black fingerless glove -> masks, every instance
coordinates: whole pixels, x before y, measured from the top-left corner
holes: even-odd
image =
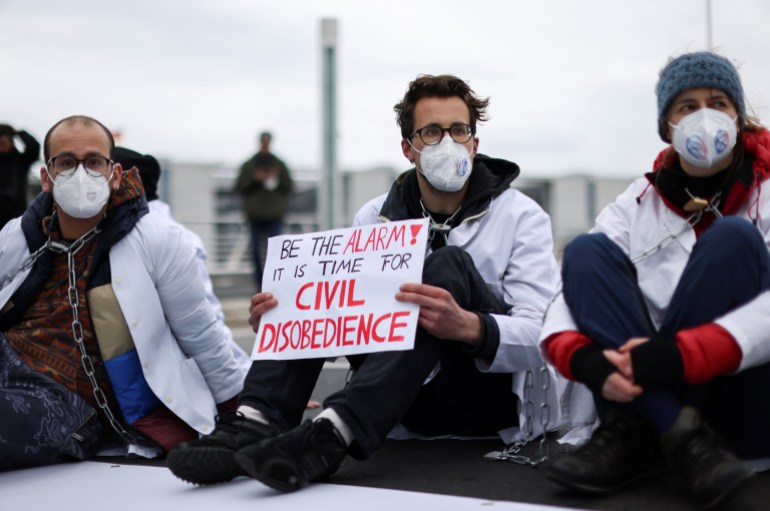
[[[649,340],[630,351],[635,383],[643,387],[663,387],[671,385],[682,380],[684,372],[683,359],[679,350],[673,341],[659,340]]]
[[[582,382],[595,394],[601,395],[603,385],[606,380],[612,373],[618,370],[603,354],[603,348],[595,345],[581,347],[573,355],[570,361],[570,369],[577,380]]]

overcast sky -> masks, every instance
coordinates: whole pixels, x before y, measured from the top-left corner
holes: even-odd
[[[70,114],[87,114],[122,132],[124,145],[159,157],[190,162],[238,164],[256,150],[256,133],[267,128],[275,133],[273,149],[293,168],[313,169],[321,166],[321,72],[320,19],[338,19],[338,164],[341,169],[364,169],[382,165],[406,168],[392,108],[418,73],[453,73],[468,81],[477,94],[491,97],[490,121],[479,128],[480,152],[513,160],[522,167],[522,176],[539,177],[578,173],[631,177],[648,170],[656,153],[664,147],[657,134],[654,88],[658,72],[669,56],[704,49],[707,43],[706,0],[392,0],[382,1],[334,0],[215,0],[183,1],[141,0],[0,0],[0,89],[3,97],[0,120],[29,131],[41,140],[52,123]],[[738,65],[749,102],[763,123],[770,121],[770,6],[766,0],[712,0],[714,47]]]

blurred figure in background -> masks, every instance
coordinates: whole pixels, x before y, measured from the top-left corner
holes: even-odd
[[[288,207],[288,203],[293,184],[289,170],[283,161],[270,152],[271,132],[262,132],[259,137],[260,147],[259,151],[242,165],[236,183],[235,190],[241,197],[242,210],[250,224],[254,271],[254,279],[257,291],[261,290],[262,275],[264,267],[262,257],[266,250],[267,238],[282,234],[283,223]]]
[[[11,219],[20,216],[27,207],[27,179],[30,166],[39,158],[40,145],[37,140],[24,130],[19,131],[7,124],[0,124],[0,229]],[[24,151],[20,152],[15,146],[14,137],[18,137],[24,145]]]

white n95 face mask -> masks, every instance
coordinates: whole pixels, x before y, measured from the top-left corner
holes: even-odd
[[[64,212],[73,218],[89,218],[96,215],[106,203],[110,195],[108,181],[103,175],[97,176],[90,176],[81,163],[71,175],[60,175],[53,179],[53,196],[55,201]]]
[[[735,146],[737,137],[736,118],[732,118],[724,112],[709,108],[702,108],[682,118],[677,125],[669,124],[673,130],[672,144],[675,150],[689,163],[699,168],[710,168],[726,158]]]
[[[433,187],[442,191],[453,192],[461,189],[470,175],[472,169],[470,154],[464,145],[455,142],[447,135],[438,144],[425,146],[421,152],[411,146],[420,156],[420,164],[417,168]]]

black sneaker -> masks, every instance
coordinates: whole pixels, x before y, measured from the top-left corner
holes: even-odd
[[[590,494],[602,495],[611,493],[654,474],[660,467],[662,462],[658,442],[650,426],[640,418],[611,408],[588,442],[574,453],[557,460],[549,466],[547,477],[551,480],[570,489]]]
[[[747,468],[731,453],[723,446],[717,434],[702,421],[700,413],[692,407],[684,407],[680,413],[673,427],[661,437],[661,444],[671,470],[682,475],[692,492],[705,508],[713,508],[737,493],[754,473]]]
[[[235,458],[237,462],[248,475],[281,492],[290,492],[298,490],[311,482],[324,479],[336,471],[345,457],[346,445],[330,421],[326,419],[320,419],[316,421],[307,421],[299,427],[276,437],[239,450]]]
[[[211,434],[176,446],[169,451],[167,458],[167,466],[177,477],[192,484],[205,485],[226,482],[245,473],[234,460],[235,453],[241,448],[274,436],[280,432],[260,422],[245,418],[240,412],[229,412],[216,418],[216,428]]]

